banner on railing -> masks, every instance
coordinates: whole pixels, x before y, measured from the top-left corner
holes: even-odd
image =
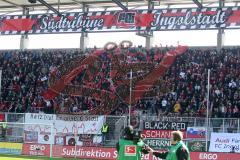
[[[240,134],[238,133],[216,133],[212,132],[211,135],[211,137],[209,151],[214,152],[233,152],[240,153]]]
[[[124,30],[128,31],[143,30],[180,30],[203,29],[216,29],[220,27],[225,28],[240,28],[240,7],[225,7],[223,8],[189,8],[169,9],[145,10],[116,11],[89,12],[85,13],[65,13],[60,16],[55,14],[35,15],[22,16],[20,15],[8,15],[0,17],[0,30],[1,34],[22,34],[27,33],[31,34],[48,33],[59,33],[80,32],[85,31],[89,32],[94,31],[111,31]]]
[[[144,122],[144,129],[147,130],[177,130],[186,131],[187,129],[187,124],[189,123],[183,122],[176,122],[160,121],[148,121]]]
[[[26,113],[25,116],[25,122],[24,129],[25,141],[26,143],[55,144],[63,144],[61,145],[68,144],[79,143],[79,146],[83,141],[83,135],[89,135],[93,134],[96,135],[92,137],[92,143],[100,143],[102,138],[97,135],[101,133],[101,129],[103,125],[104,121],[104,116],[93,116],[71,115],[58,115]],[[51,135],[52,132],[54,136]],[[51,125],[53,125],[52,127],[51,129]]]
[[[170,140],[165,139],[153,138],[152,139],[148,138],[143,140],[145,141],[144,142],[149,146],[154,149],[158,149],[159,151],[159,149],[163,150],[168,149],[171,145]]]
[[[189,151],[197,152],[201,152],[205,151],[206,146],[206,142],[202,141],[188,141],[187,146],[188,144]]]
[[[143,130],[141,133],[142,137],[145,138],[157,138],[170,139],[171,137],[171,132],[174,130]],[[186,134],[184,130],[182,133],[183,133],[183,138],[186,138]]]
[[[206,128],[204,127],[187,127],[187,138],[202,139],[204,139],[206,136]]]

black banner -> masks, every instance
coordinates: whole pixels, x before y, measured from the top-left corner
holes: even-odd
[[[187,122],[171,122],[165,121],[167,122],[157,121],[147,122],[149,121],[145,122],[144,123],[144,130],[177,130],[186,131],[187,129]]]
[[[169,146],[171,146],[170,140],[162,139],[144,139],[145,144],[146,144],[152,148],[154,149],[161,150],[165,150],[169,148]]]

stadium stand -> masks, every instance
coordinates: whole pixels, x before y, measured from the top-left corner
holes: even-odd
[[[240,159],[240,63],[240,50],[239,43],[235,43],[232,38],[237,37],[237,32],[240,27],[240,0],[191,0],[130,0],[66,0],[62,1],[44,0],[1,0],[0,5],[0,40],[5,40],[4,36],[15,36],[8,44],[0,42],[2,48],[17,48],[14,39],[20,41],[18,50],[0,50],[0,160],[10,157],[26,159],[59,158],[98,159],[115,160],[119,154],[116,148],[116,144],[124,135],[124,131],[127,125],[133,125],[133,136],[134,143],[142,139],[146,145],[157,151],[166,151],[174,145],[172,131],[180,130],[183,134],[183,142],[188,147],[191,160],[207,159],[222,160],[235,160]],[[124,145],[124,155],[132,156],[136,154],[136,145]],[[156,160],[155,155],[146,153],[141,159],[146,160]],[[64,47],[80,47],[77,49],[47,49],[45,48]],[[52,36],[43,36],[47,42],[40,44],[41,34],[47,34]],[[97,48],[113,37],[115,42],[109,42],[101,49]],[[209,44],[212,35],[217,33],[214,43]],[[108,36],[107,32],[118,32],[117,36]],[[193,45],[202,46],[204,44],[216,47],[192,47]],[[177,46],[161,47],[166,44],[171,45],[177,44]],[[190,44],[184,38],[195,42]],[[236,35],[230,35],[234,29]],[[76,40],[72,35],[80,36]],[[191,47],[178,45],[187,44]],[[180,147],[178,143],[174,148]],[[178,34],[170,34],[170,31]],[[161,46],[152,47],[157,44]],[[225,33],[227,39],[225,43]],[[167,42],[170,37],[171,42]]]
[[[163,77],[165,87],[171,89],[165,93],[142,98],[133,106],[132,110],[140,110],[143,114],[152,115],[172,115],[187,116],[191,117],[195,116],[204,117],[206,114],[206,101],[205,96],[207,92],[207,69],[212,68],[211,81],[211,95],[210,100],[211,116],[216,117],[235,118],[239,117],[240,111],[240,95],[239,91],[240,85],[240,48],[230,48],[222,49],[220,54],[214,49],[195,49],[193,48],[186,51],[183,55],[179,56]],[[70,63],[73,58],[80,57],[84,58],[83,54],[93,54],[97,51],[93,50],[88,50],[84,53],[79,50],[42,50],[10,51],[1,51],[0,58],[0,64],[3,69],[1,107],[1,111],[6,112],[13,112],[22,113],[29,112],[36,113],[40,112],[49,113],[70,113],[77,114],[82,112],[86,113],[93,108],[101,105],[101,101],[84,96],[80,97],[64,95],[60,95],[52,100],[45,100],[42,94],[47,88],[51,73],[55,72],[58,66],[62,65],[68,69],[76,68],[76,64]],[[128,55],[127,63],[151,63],[158,64],[169,49],[170,48],[153,48],[149,50],[140,47],[129,48],[127,53]],[[111,90],[108,80],[111,68],[107,54],[103,53],[100,58],[105,62],[100,69],[106,71],[101,73],[98,78],[99,82],[94,83],[98,86],[94,86],[106,90]],[[115,115],[123,115],[129,112],[125,103],[119,103],[115,110],[108,110]],[[71,84],[80,85],[82,79],[83,73],[80,74],[71,81]],[[59,71],[63,68],[59,67]]]

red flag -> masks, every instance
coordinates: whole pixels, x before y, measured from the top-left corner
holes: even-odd
[[[47,90],[42,93],[42,96],[45,98],[43,99],[50,100],[54,98],[59,94],[55,92],[50,89]]]

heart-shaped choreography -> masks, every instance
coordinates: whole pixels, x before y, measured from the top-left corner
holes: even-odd
[[[132,52],[129,41],[124,41],[119,47],[114,43],[108,43],[103,50],[94,50],[91,54],[77,57],[64,63],[51,73],[48,90],[43,93],[45,99],[52,99],[61,94],[63,95],[78,96],[90,97],[101,102],[99,106],[91,109],[88,113],[93,115],[108,114],[115,109],[121,103],[129,104],[130,94],[130,73],[132,70],[132,84],[131,105],[134,105],[140,99],[146,96],[158,96],[155,87],[157,85],[161,92],[166,92],[167,90],[165,83],[161,78],[167,70],[173,63],[175,61],[176,57],[182,54],[187,50],[187,46],[179,46],[174,49],[169,51],[165,54],[161,54],[161,58],[154,61],[150,61],[145,54],[138,52]]]

